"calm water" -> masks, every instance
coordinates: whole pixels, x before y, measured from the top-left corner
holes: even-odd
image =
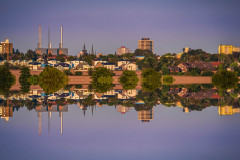
[[[0,147],[1,159],[33,159],[37,160],[48,159],[113,159],[157,159],[223,159],[240,159],[240,123],[240,113],[226,113],[232,115],[219,115],[219,106],[210,106],[200,111],[193,110],[189,112],[181,106],[167,107],[159,103],[145,110],[138,107],[125,107],[121,105],[100,105],[100,101],[93,98],[90,98],[96,103],[91,106],[84,106],[76,101],[73,104],[59,105],[54,104],[55,100],[48,101],[54,105],[44,104],[35,104],[30,110],[25,107],[16,107],[12,98],[6,106],[6,101],[2,101],[2,108],[9,111],[9,117],[2,116],[0,120],[0,129],[1,145]],[[138,100],[135,104],[143,104],[143,102]],[[230,106],[225,106],[226,111],[228,108]]]

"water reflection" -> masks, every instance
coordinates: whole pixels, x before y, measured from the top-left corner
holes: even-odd
[[[2,95],[0,97],[0,117],[6,121],[9,121],[13,116],[13,112],[18,111],[20,108],[25,107],[30,110],[37,112],[39,123],[39,133],[41,136],[41,119],[43,113],[48,113],[48,133],[50,130],[50,120],[52,112],[58,112],[59,114],[61,126],[61,134],[63,134],[63,113],[68,111],[68,107],[72,104],[77,104],[82,111],[84,117],[87,111],[89,111],[93,114],[97,107],[102,107],[102,105],[114,106],[119,113],[124,114],[128,112],[133,108],[138,114],[138,120],[145,122],[149,122],[154,119],[153,116],[153,107],[159,104],[162,104],[167,107],[181,107],[183,112],[188,113],[192,111],[201,111],[206,108],[212,106],[218,106],[218,115],[232,115],[240,112],[239,101],[239,95],[238,90],[219,91],[215,88],[199,86],[193,85],[195,86],[164,86],[154,92],[146,92],[134,89],[132,90],[111,90],[104,93],[97,93],[90,90],[86,87],[83,89],[70,88],[70,90],[60,90],[52,94],[48,95],[41,89],[34,89],[25,95],[18,92],[11,92],[7,98]]]

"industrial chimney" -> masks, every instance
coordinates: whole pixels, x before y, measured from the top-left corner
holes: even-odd
[[[37,47],[37,48],[41,48],[41,25],[39,25],[39,41]]]
[[[48,26],[48,48],[51,48],[50,35],[50,28]]]
[[[61,25],[61,37],[59,38],[61,38],[59,46],[59,48],[63,48],[63,25]]]

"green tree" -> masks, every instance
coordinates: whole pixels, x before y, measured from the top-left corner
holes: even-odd
[[[21,74],[19,78],[19,82],[21,85],[21,92],[24,93],[28,93],[30,91],[30,87],[31,85],[28,79],[29,79],[31,75],[30,73],[30,69],[27,67],[22,67],[21,70]]]
[[[39,76],[39,84],[43,89],[46,93],[47,94],[51,94],[66,86],[68,82],[68,77],[64,73],[57,69],[53,67],[49,66],[47,66]]]
[[[123,85],[123,89],[127,90],[132,89],[133,89],[137,86],[138,80],[137,74],[133,71],[126,70],[122,72],[124,73],[119,77],[119,82]]]
[[[104,67],[98,67],[100,68],[96,68],[93,72],[91,77],[92,79],[92,84],[91,82],[93,89],[94,87],[95,92],[102,93],[104,93],[111,89],[111,87],[114,85],[112,84],[113,78],[112,80],[113,73],[108,69]]]
[[[224,90],[231,89],[237,86],[239,79],[238,81],[238,77],[236,73],[224,70],[225,71],[220,71],[213,75],[212,79],[213,85],[220,89]]]
[[[169,69],[165,66],[164,65],[161,69],[163,75],[169,75]]]
[[[149,69],[147,69],[143,70],[141,75],[142,77],[142,84],[143,90],[150,92],[152,92],[159,88],[161,85],[161,74],[156,71],[155,69],[151,68]]]
[[[28,82],[32,85],[37,85],[39,83],[39,79],[38,75],[31,75],[29,79],[28,78]]]
[[[2,66],[0,66],[0,93],[5,95],[6,96],[7,96],[10,89],[14,84],[16,80],[15,77],[10,71],[6,64]]]

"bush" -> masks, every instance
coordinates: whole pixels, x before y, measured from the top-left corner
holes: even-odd
[[[173,83],[174,81],[173,77],[168,75],[164,75],[166,76],[163,76],[163,84],[165,85],[169,85]]]
[[[70,76],[74,74],[69,70],[64,70],[64,72],[66,75],[70,75]]]
[[[213,76],[214,73],[210,71],[206,71],[201,74],[203,76]]]
[[[50,66],[47,66],[39,76],[39,84],[43,89],[46,93],[47,94],[51,94],[57,91],[67,85],[68,81],[68,79],[66,75],[64,73],[57,69]]]
[[[164,65],[161,69],[163,75],[169,75],[170,74],[169,69],[165,66]]]
[[[238,81],[238,77],[236,73],[224,70],[225,71],[220,71],[213,75],[212,79],[213,85],[220,89],[225,90],[235,88],[233,87],[237,86],[239,79]]]
[[[76,89],[81,89],[82,87],[82,85],[80,84],[78,84],[76,85],[75,86]]]
[[[123,85],[123,89],[127,90],[132,89],[133,89],[137,86],[138,80],[137,74],[133,71],[125,70],[119,79],[119,82]]]
[[[91,68],[89,68],[88,71],[89,76],[92,76],[92,74],[94,70]]]
[[[81,76],[82,74],[82,72],[80,71],[76,71],[75,74],[77,76]]]

